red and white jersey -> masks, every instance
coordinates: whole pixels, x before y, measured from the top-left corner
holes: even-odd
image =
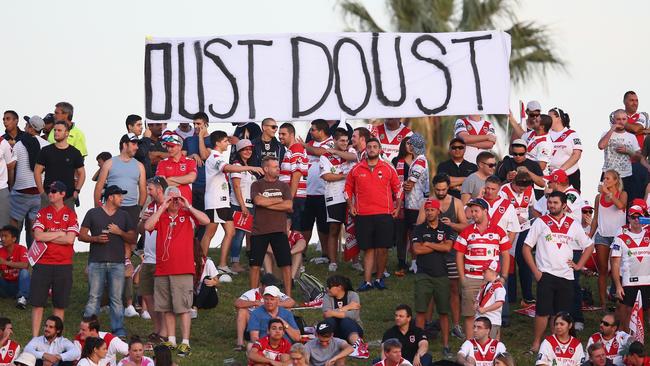
[[[487,307],[497,303],[503,304],[505,302],[506,290],[498,279],[496,282],[488,282],[483,285],[477,295],[476,299],[475,299],[479,307]],[[481,316],[487,317],[491,321],[492,325],[501,325],[502,311],[502,307],[498,308],[498,309],[488,312],[482,314],[477,311],[475,315],[475,319]]]
[[[279,180],[290,185],[291,177],[295,172],[300,172],[301,176],[295,197],[302,198],[306,197],[307,193],[307,181],[309,162],[305,148],[300,143],[296,142],[287,148],[280,166],[280,173]]]
[[[370,125],[368,128],[372,136],[376,138],[380,141],[383,153],[387,161],[389,162],[398,155],[400,142],[406,137],[412,135],[413,132],[407,127],[402,124],[395,130],[390,130],[386,128],[384,124],[379,125]]]
[[[24,246],[15,243],[11,256],[5,247],[0,246],[0,256],[5,262],[10,261],[14,263],[28,263],[28,249]],[[19,276],[21,269],[17,268],[10,267],[3,263],[0,267],[0,277],[9,282],[14,282],[18,281]]]
[[[506,348],[504,344],[495,339],[488,339],[488,341],[482,345],[475,339],[466,340],[462,345],[458,353],[465,357],[471,357],[476,361],[475,366],[492,366],[495,358],[497,354],[506,352]]]
[[[527,187],[522,193],[516,193],[510,182],[502,186],[499,193],[501,197],[510,201],[511,204],[514,208],[518,217],[525,221],[520,225],[522,231],[528,230],[530,228],[529,215],[530,210],[534,205],[536,201],[533,188],[532,186]]]
[[[5,343],[4,345],[0,346],[0,365],[13,365],[14,358],[17,358],[20,353],[21,348],[19,344],[14,341],[9,339]]]
[[[579,135],[573,130],[565,128],[560,131],[549,131],[549,136],[553,145],[553,152],[549,164],[551,170],[560,169],[563,164],[570,158],[574,150],[583,150],[582,144]],[[565,170],[568,176],[577,171],[579,167],[578,162],[571,167]]]
[[[283,337],[277,347],[271,347],[269,336],[265,336],[255,342],[252,346],[251,352],[255,352],[263,356],[268,360],[279,361],[281,360],[281,355],[285,354],[289,354],[291,347],[291,343]],[[252,366],[256,364],[250,361],[247,365]]]
[[[573,250],[583,250],[593,244],[593,240],[586,235],[579,222],[570,217],[565,215],[558,221],[548,215],[544,215],[533,222],[525,240],[525,244],[536,249],[535,258],[538,269],[542,272],[570,280],[574,280],[574,272],[569,266],[567,262],[573,258]]]
[[[477,225],[473,224],[464,229],[457,237],[454,247],[457,251],[464,254],[464,264],[465,274],[467,278],[482,279],[483,270],[493,260],[500,262],[500,253],[508,250],[511,246],[507,233],[499,227],[490,225],[483,233],[480,232]],[[500,265],[497,271],[500,271]]]
[[[347,161],[340,157],[329,153],[326,153],[320,156],[319,165],[319,177],[329,173],[344,176],[348,174],[356,162],[352,161]],[[344,195],[345,185],[345,179],[342,180],[331,182],[324,181],[325,187],[325,201],[327,207],[335,204],[346,202]],[[349,148],[347,152],[356,153],[353,148]]]
[[[299,231],[290,231],[288,235],[288,241],[291,249],[296,245],[298,241],[302,240],[306,240],[303,234]]]
[[[630,341],[630,335],[622,331],[617,331],[612,339],[606,340],[604,339],[602,333],[594,333],[588,340],[586,348],[595,343],[603,343],[607,358],[611,360],[617,366],[623,366],[623,356],[619,354],[620,350]]]
[[[573,186],[569,186],[564,192],[567,196],[567,205],[565,213],[572,218],[577,221],[581,221],[582,217],[582,208],[585,202],[582,198],[580,194]],[[534,209],[543,215],[548,214],[547,200],[546,196],[542,196],[539,200],[534,203]]]
[[[33,224],[33,229],[39,229],[45,232],[63,231],[64,232],[74,232],[77,237],[79,233],[79,226],[75,211],[65,205],[58,210],[53,205],[49,205],[39,210],[36,219]],[[59,244],[52,242],[45,242],[48,246],[45,252],[39,260],[38,264],[61,265],[67,265],[72,264],[74,252],[74,245],[69,245]]]
[[[205,169],[206,183],[204,199],[205,209],[207,210],[211,209],[228,208],[230,207],[230,194],[227,174],[223,170],[226,165],[228,165],[228,158],[216,150],[211,150],[210,155],[205,161]]]
[[[623,209],[619,209],[612,201],[608,202],[605,199],[605,195],[601,194],[600,193],[598,203],[598,223],[597,232],[603,237],[615,237],[620,231],[621,227],[625,225],[626,221],[626,215],[625,206]],[[617,198],[621,195],[619,191],[615,195]]]
[[[401,358],[397,364],[397,366],[413,366],[412,363],[407,360],[406,360],[403,358]],[[374,364],[373,366],[387,366],[390,364],[388,364],[386,359],[384,359]]]
[[[510,200],[499,196],[496,200],[492,201],[486,200],[489,205],[488,213],[491,225],[497,225],[506,232],[520,232],[521,228],[515,207],[511,204]]]
[[[320,176],[320,156],[308,154],[308,170],[306,191],[307,195],[325,195],[325,183]],[[327,149],[334,148],[334,142],[331,135],[324,140],[318,143],[315,139],[307,143],[315,148],[321,147]]]
[[[181,155],[178,162],[176,162],[170,157],[162,160],[158,163],[155,175],[158,176],[162,176],[166,178],[173,177],[184,176],[192,173],[197,173],[197,166],[196,161],[185,156]],[[178,186],[179,189],[182,196],[186,198],[192,204],[192,191],[191,184],[183,184]]]
[[[551,159],[553,152],[553,145],[548,134],[539,136],[532,132],[529,136],[529,140],[526,140],[527,144],[527,158],[535,161],[549,163]]]
[[[430,192],[429,187],[429,169],[427,160],[424,155],[418,155],[412,162],[410,166],[408,180],[414,183],[413,189],[409,192],[405,192],[405,209],[418,210],[422,207],[425,200],[429,195]]]
[[[649,127],[648,126],[648,114],[645,112],[638,112],[631,115],[627,115],[628,121],[627,119],[627,123],[634,124],[639,124],[645,128]],[[643,148],[645,135],[643,134],[638,134],[640,135],[636,135],[637,140],[640,147]]]
[[[580,366],[585,360],[585,356],[583,348],[580,342],[577,338],[571,337],[568,342],[564,343],[560,342],[554,334],[544,339],[540,346],[538,355],[536,365],[543,365],[550,366],[554,365],[561,366]]]
[[[466,132],[470,135],[474,136],[485,135],[492,135],[496,136],[495,129],[492,123],[486,120],[474,121],[468,118],[462,118],[455,121],[454,132],[454,136],[459,138],[461,133]],[[479,149],[467,143],[464,158],[466,160],[473,164],[476,164],[476,158],[480,152],[489,150],[487,149]]]
[[[650,285],[650,228],[645,228],[639,233],[632,232],[627,227],[623,227],[619,235],[617,235],[612,244],[610,254],[612,258],[617,257],[621,257],[621,273],[623,286],[643,286]]]
[[[100,365],[108,365],[115,366],[117,363],[117,354],[124,356],[128,355],[128,351],[129,347],[128,344],[112,334],[107,332],[99,332],[99,338],[103,339],[106,342],[108,350],[105,358],[101,359]],[[81,339],[79,334],[77,334],[74,339],[73,343],[79,350],[81,353],[83,348],[86,341]]]

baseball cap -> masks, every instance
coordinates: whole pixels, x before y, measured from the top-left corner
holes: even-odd
[[[631,205],[632,206],[637,205],[639,206],[646,211],[648,209],[646,201],[640,198],[636,198],[632,200]]]
[[[520,146],[527,147],[527,146],[526,142],[522,139],[516,139],[511,142],[511,146]]]
[[[582,208],[583,212],[585,210],[591,210],[595,209],[593,207],[588,200],[584,200],[584,202]]]
[[[486,210],[489,208],[489,205],[486,200],[485,200],[481,198],[473,198],[468,201],[466,205],[469,207],[470,206],[479,206]]]
[[[498,268],[498,262],[494,260],[492,260],[484,266],[484,271],[489,269],[496,272]]]
[[[168,146],[181,145],[183,144],[183,141],[181,137],[177,134],[173,132],[168,132],[164,134],[163,134],[162,138],[164,145]]]
[[[36,357],[32,354],[27,352],[23,352],[12,362],[16,365],[35,366],[36,362]]]
[[[53,123],[55,122],[54,115],[53,113],[47,113],[43,119],[44,123],[47,124]]]
[[[275,297],[280,297],[281,293],[281,292],[277,286],[273,285],[269,286],[266,286],[264,290],[263,295],[269,295]]]
[[[553,171],[552,171],[550,175],[543,177],[546,179],[550,182],[557,183],[567,183],[569,182],[568,177],[565,171],[561,169],[557,169]]]
[[[104,197],[108,197],[115,194],[127,194],[127,191],[120,188],[120,187],[116,185],[112,185],[105,188],[104,193]]]
[[[529,111],[534,111],[536,110],[541,111],[541,105],[538,101],[534,100],[527,102],[527,107],[525,108]]]
[[[243,149],[247,147],[253,146],[250,140],[246,139],[240,139],[236,144],[236,151],[238,152]]]
[[[416,156],[424,154],[425,150],[425,141],[423,137],[423,136],[417,133],[413,133],[408,141],[408,142],[412,147],[413,148],[413,152]]]
[[[464,145],[466,145],[465,141],[461,138],[459,137],[455,137],[450,140],[449,145],[450,146],[455,143],[460,143]]]
[[[65,192],[67,191],[67,187],[64,182],[58,181],[53,181],[49,186],[47,190],[49,192],[53,191],[58,192]]]
[[[124,135],[123,135],[120,140],[120,145],[126,142],[136,142],[136,143],[140,140],[137,135],[136,135],[133,133],[128,133]]]
[[[317,324],[316,331],[317,335],[326,335],[333,334],[334,330],[326,321],[322,321]]]
[[[45,123],[41,117],[37,115],[31,116],[33,117],[25,116],[23,117],[24,119],[31,127],[40,132],[43,128],[45,124]]]
[[[271,273],[267,273],[263,275],[260,280],[261,284],[265,286],[274,286],[279,282],[276,276],[275,276]]]
[[[429,208],[440,209],[440,201],[439,201],[436,199],[430,198],[425,201],[424,206],[425,209]]]
[[[628,210],[628,216],[637,215],[643,216],[645,215],[645,211],[641,206],[637,205],[632,205]]]

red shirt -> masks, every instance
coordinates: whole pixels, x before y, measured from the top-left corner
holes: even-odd
[[[358,215],[368,215],[391,214],[394,209],[393,199],[401,199],[402,194],[399,179],[395,170],[392,166],[380,159],[372,171],[368,165],[367,160],[363,160],[352,168],[347,177],[345,185],[345,199],[354,198],[354,204]]]
[[[76,213],[70,208],[65,205],[57,211],[51,204],[38,212],[37,217],[33,225],[33,229],[40,229],[45,232],[63,231],[64,232],[74,232],[77,237],[79,233],[79,226]],[[64,245],[51,242],[46,242],[48,247],[38,262],[39,264],[58,265],[68,265],[72,264],[72,260],[74,253],[74,249],[73,245]]]
[[[279,361],[282,354],[289,354],[291,347],[291,343],[284,338],[281,339],[278,347],[274,348],[270,346],[269,336],[265,336],[253,344],[251,351],[255,351],[259,354],[270,360]],[[255,365],[249,361],[249,366]]]
[[[161,176],[165,178],[183,176],[193,172],[197,173],[196,161],[183,156],[182,155],[177,163],[171,157],[163,160],[157,165],[156,176]],[[192,193],[191,184],[183,184],[178,187],[183,197],[185,197],[192,204]]]
[[[11,365],[15,358],[19,355],[21,348],[19,344],[11,340],[7,340],[5,344],[0,346],[0,365]]]
[[[0,258],[16,263],[28,263],[27,248],[16,243],[14,246],[12,254],[10,255],[5,247],[0,247]],[[14,282],[18,280],[20,269],[10,267],[6,265],[0,265],[0,271],[1,275],[4,280]]]
[[[303,234],[301,232],[297,231],[290,231],[288,237],[290,248],[293,248],[296,244],[297,242],[301,240],[305,240],[305,238]]]
[[[495,225],[490,225],[482,234],[479,230],[477,225],[475,224],[469,226],[460,233],[457,238],[454,247],[457,251],[464,254],[464,264],[465,274],[468,278],[483,279],[483,270],[493,259],[500,263],[500,253],[509,250],[511,246],[507,233],[501,228]]]
[[[302,174],[298,184],[298,188],[295,197],[306,197],[307,182],[306,178],[308,174],[308,163],[309,163],[305,148],[301,144],[296,142],[287,149],[280,165],[280,173],[279,180],[290,185],[292,173],[299,171]]]
[[[194,274],[194,263],[193,246],[195,222],[194,218],[188,210],[184,209],[180,209],[176,217],[172,217],[166,212],[162,213],[155,227],[157,233],[156,238],[156,259],[155,276],[175,275],[184,274]]]

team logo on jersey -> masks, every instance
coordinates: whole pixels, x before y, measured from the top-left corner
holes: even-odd
[[[343,305],[343,301],[337,301],[337,308],[341,308],[345,305]]]
[[[560,346],[556,346],[554,351],[557,355],[558,354],[562,353],[561,347]]]
[[[415,337],[414,335],[410,335],[409,339],[410,343],[415,343]]]
[[[398,135],[397,138],[397,140],[401,142],[402,138],[403,139],[402,135]]]
[[[470,124],[468,125],[467,126],[468,131],[469,130],[473,130],[473,126]]]
[[[185,217],[183,216],[182,216],[179,218],[179,222],[182,223],[186,222],[185,221]]]
[[[47,213],[47,220],[51,220],[53,219],[53,215],[51,213]]]
[[[13,358],[14,354],[14,350],[9,349],[7,353],[9,358]]]
[[[495,353],[496,349],[496,347],[492,346],[489,348],[489,352],[491,353]]]
[[[545,240],[548,241],[552,241],[552,234],[548,234],[545,236]]]
[[[493,240],[494,236],[494,234],[490,233],[488,235],[488,239],[491,240]]]
[[[64,214],[63,217],[62,217],[64,221],[68,221],[69,220],[69,216],[68,214]]]
[[[475,234],[471,234],[468,239],[470,240],[474,240],[476,236]]]
[[[184,164],[180,164],[180,170],[184,172],[185,170],[186,172],[186,164],[182,163]]]
[[[574,138],[573,140],[573,144],[576,145],[581,145],[581,140],[578,138]]]
[[[569,347],[568,350],[568,351],[570,354],[574,354],[575,350],[573,347]]]
[[[503,214],[505,213],[505,209],[504,207],[500,207],[498,208],[499,212],[499,213]]]
[[[443,233],[438,233],[437,235],[437,239],[438,241],[442,241],[444,237]]]
[[[530,200],[531,199],[527,196],[524,196],[523,199],[525,202],[529,202]]]
[[[631,240],[630,239],[626,239],[625,244],[629,246],[631,244]]]
[[[385,139],[385,135],[384,134],[380,134],[379,139],[381,140]]]
[[[383,174],[382,171],[379,171],[378,174],[378,178],[381,179],[383,178]]]
[[[567,228],[569,227],[569,223],[567,222],[566,222],[562,225]]]
[[[484,128],[483,126],[483,131],[487,133],[488,131],[489,133],[489,129],[486,125]]]
[[[650,242],[650,238],[646,237],[644,237],[643,240],[643,242],[647,243]]]

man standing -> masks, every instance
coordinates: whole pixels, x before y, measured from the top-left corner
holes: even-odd
[[[480,197],[482,196],[483,188],[486,178],[494,174],[496,166],[496,162],[495,155],[488,151],[484,151],[479,153],[476,159],[478,170],[467,177],[462,184],[461,189],[461,199],[463,204],[467,204],[470,199]]]
[[[24,352],[34,355],[36,359],[41,361],[44,366],[51,365],[57,365],[62,362],[71,363],[79,359],[81,354],[77,347],[69,340],[62,335],[64,327],[63,320],[55,315],[48,317],[43,328],[43,336],[38,336],[38,330],[33,339],[24,347]]]
[[[14,168],[16,163],[16,159],[12,153],[12,145],[4,138],[0,136],[0,225],[3,226],[9,224],[10,220],[10,184],[13,184],[14,180]]]
[[[72,122],[74,110],[73,106],[67,102],[60,102],[55,105],[54,117],[56,121],[63,121],[68,131],[68,135],[65,137],[68,144],[78,149],[82,156],[86,158],[87,154],[86,141],[85,136],[75,123]],[[51,131],[48,137],[48,141],[53,144],[58,142],[53,132]]]
[[[262,163],[264,178],[253,183],[251,187],[251,195],[255,208],[251,240],[251,249],[249,261],[250,269],[250,288],[256,288],[259,284],[260,268],[263,264],[267,249],[270,243],[277,265],[281,268],[286,295],[291,296],[291,256],[286,227],[286,213],[291,211],[292,207],[291,194],[288,184],[278,181],[280,171],[278,161],[275,157],[266,157]]]
[[[74,251],[74,242],[79,233],[79,227],[75,211],[65,205],[63,201],[67,191],[65,184],[59,181],[54,181],[48,187],[48,197],[50,204],[39,211],[33,226],[34,236],[35,241],[44,243],[46,247],[44,252],[33,267],[30,288],[29,300],[32,307],[32,333],[34,337],[38,336],[44,309],[51,291],[52,304],[54,308],[53,312],[58,318],[63,319],[66,308],[69,304],[73,280],[72,267]]]
[[[453,138],[449,143],[449,160],[441,162],[437,168],[437,174],[446,173],[450,178],[449,194],[456,198],[461,199],[461,193],[460,189],[465,179],[470,175],[478,170],[477,166],[474,162],[470,162],[464,159],[464,155],[466,147],[465,142],[460,138]]]
[[[177,348],[179,357],[185,357],[191,354],[189,342],[191,324],[190,313],[193,300],[194,289],[193,274],[195,273],[193,247],[194,228],[198,225],[206,225],[210,219],[202,212],[191,206],[187,198],[181,194],[177,187],[168,187],[165,200],[155,213],[144,223],[144,229],[150,232],[154,230],[161,235],[156,235],[156,263],[154,285],[155,311],[163,312],[169,340],[164,344],[173,349]],[[180,316],[181,324],[182,344],[176,346],[176,315]]]
[[[125,123],[127,131],[127,134],[133,134],[141,139],[137,140],[138,148],[134,157],[138,161],[143,164],[145,171],[146,179],[152,178],[153,174],[151,163],[151,159],[149,154],[152,143],[150,136],[144,136],[143,133],[144,128],[142,118],[137,115],[132,114],[127,117]],[[148,133],[151,134],[150,129]]]
[[[18,125],[19,118],[17,113],[12,110],[8,110],[4,112],[3,118],[3,122],[5,127],[5,132],[2,136],[3,139],[7,141],[10,145],[12,147],[24,137],[27,134],[19,128]]]
[[[470,213],[470,218],[474,220],[474,224],[469,226],[459,234],[454,245],[457,252],[456,260],[462,292],[461,314],[465,317],[464,326],[467,339],[472,339],[473,321],[475,313],[473,302],[484,283],[482,271],[491,261],[497,261],[503,278],[507,278],[510,260],[509,251],[511,244],[506,233],[501,227],[491,224],[488,213],[489,205],[487,201],[481,198],[474,198],[467,203]]]
[[[18,356],[21,352],[21,347],[18,343],[10,339],[13,334],[13,327],[10,319],[5,317],[0,317],[0,363],[2,364],[11,365],[13,361],[18,358]]]
[[[155,175],[165,177],[169,186],[178,188],[182,196],[186,198],[191,205],[192,197],[191,184],[196,180],[197,172],[196,161],[183,155],[181,149],[183,142],[180,136],[174,133],[166,133],[161,137],[170,156],[159,162],[157,166]]]
[[[103,206],[94,208],[88,211],[81,225],[79,239],[90,244],[90,250],[88,260],[88,271],[89,297],[84,312],[85,317],[99,314],[102,295],[106,288],[109,296],[111,327],[112,332],[118,336],[127,336],[124,327],[124,310],[122,302],[122,295],[124,291],[125,265],[125,259],[129,259],[131,246],[136,243],[136,235],[135,224],[128,212],[120,209],[123,202],[123,198],[128,192],[115,185],[110,185],[104,191],[105,202]]]
[[[379,141],[382,147],[382,151],[385,159],[389,162],[398,155],[400,143],[406,137],[411,136],[412,132],[410,129],[403,124],[400,118],[389,118],[384,121],[384,123],[377,125],[372,125],[370,128],[370,134]]]
[[[295,129],[293,125],[289,123],[285,123],[280,126],[279,135],[280,142],[287,148],[280,166],[280,173],[279,180],[289,185],[291,195],[293,202],[293,211],[290,215],[291,225],[291,230],[296,231],[301,231],[301,218],[304,211],[306,197],[308,166],[308,159],[305,148],[295,139]]]
[[[421,328],[416,326],[412,321],[412,310],[408,305],[402,304],[396,307],[395,312],[395,325],[383,333],[382,342],[383,343],[390,339],[396,339],[401,343],[402,347],[401,351],[403,357],[414,365],[421,366],[429,366],[432,362],[432,356],[428,353],[429,343],[426,334]]]
[[[93,337],[102,339],[105,341],[107,349],[107,354],[102,360],[103,364],[106,365],[115,366],[117,355],[126,356],[129,350],[129,345],[117,336],[107,332],[100,331],[100,324],[96,314],[91,316],[84,316],[79,326],[79,332],[75,337],[73,343],[82,353],[85,342],[88,337]]]
[[[155,175],[158,163],[168,157],[169,155],[162,139],[163,131],[167,125],[166,123],[160,123],[148,122],[145,130],[143,134],[143,139],[149,139],[150,143],[148,148],[150,161],[151,161],[151,169],[152,175]]]
[[[0,238],[3,244],[0,248],[0,298],[10,297],[17,299],[16,307],[22,310],[26,307],[30,283],[29,264],[27,254],[27,248],[18,244],[19,232],[15,227],[8,225],[0,228]]]
[[[356,236],[359,247],[364,251],[364,281],[358,289],[359,292],[371,290],[373,287],[381,290],[386,289],[383,277],[386,266],[388,249],[392,246],[394,224],[393,219],[398,215],[402,200],[402,193],[397,173],[393,167],[380,159],[381,144],[376,138],[372,138],[367,141],[366,149],[367,157],[356,165],[347,176],[345,187],[345,195],[350,213],[355,216]],[[372,283],[372,272],[376,264],[376,277]]]
[[[42,148],[34,168],[34,178],[36,186],[41,196],[41,207],[48,206],[48,197],[45,191],[44,187],[49,187],[54,181],[61,181],[66,188],[64,204],[74,210],[74,206],[85,180],[84,158],[79,150],[67,142],[69,131],[65,122],[57,121],[50,135],[54,137],[55,143]],[[45,179],[41,178],[44,171],[45,173]]]
[[[198,112],[193,117],[193,130],[194,134],[185,138],[183,142],[182,150],[185,152],[187,157],[195,161],[197,168],[197,175],[196,179],[192,184],[192,204],[198,209],[205,212],[206,180],[206,171],[205,162],[210,155],[212,146],[210,142],[210,136],[208,131],[209,119],[207,114],[203,112]],[[195,238],[200,241],[204,235],[205,227],[201,226],[196,229]]]
[[[559,191],[553,191],[547,199],[548,214],[541,217],[533,223],[526,238],[522,253],[537,282],[537,297],[534,333],[534,340],[531,347],[531,351],[537,351],[550,316],[562,311],[571,312],[573,305],[573,290],[574,270],[582,269],[593,250],[593,242],[585,233],[581,226],[579,221],[565,214],[567,203],[567,195]],[[573,262],[573,246],[580,247],[584,251],[577,264]],[[535,259],[532,253],[532,248],[536,248]]]
[[[267,156],[275,157],[279,161],[283,161],[285,150],[283,145],[276,139],[275,135],[278,128],[277,122],[272,118],[265,118],[262,122],[262,135],[250,141],[253,145],[253,154],[249,163],[249,165],[257,166],[261,166],[263,159]]]
[[[479,115],[470,115],[465,118],[458,119],[455,124],[454,129],[454,136],[462,139],[467,145],[464,156],[467,161],[478,164],[477,157],[481,152],[485,152],[493,148],[496,141],[496,135],[494,127],[490,121],[485,120]]]
[[[452,246],[452,239],[455,235],[451,227],[439,221],[440,203],[437,199],[428,199],[424,204],[426,222],[415,227],[412,237],[413,252],[417,257],[416,261],[418,270],[416,274],[415,285],[416,326],[424,329],[427,310],[430,302],[433,298],[440,321],[440,328],[443,345],[443,356],[447,357],[451,355],[449,347],[449,339],[450,287],[446,263],[446,257]]]
[[[526,121],[526,130],[524,130],[518,121],[514,117],[511,112],[508,117],[508,121],[512,130],[511,140],[517,139],[521,138],[527,141],[535,130],[535,125],[541,113],[541,105],[538,101],[532,100],[527,103],[526,107],[525,112],[527,116]]]
[[[351,142],[352,146],[356,151],[357,157],[356,161],[359,161],[365,159],[366,143],[371,137],[370,131],[364,127],[356,127],[353,132]]]
[[[615,366],[623,366],[623,360],[622,351],[626,345],[632,341],[631,336],[623,331],[619,331],[619,322],[613,313],[607,313],[601,318],[600,325],[600,330],[589,337],[587,344],[587,348],[596,343],[602,343],[606,358],[612,361]]]

